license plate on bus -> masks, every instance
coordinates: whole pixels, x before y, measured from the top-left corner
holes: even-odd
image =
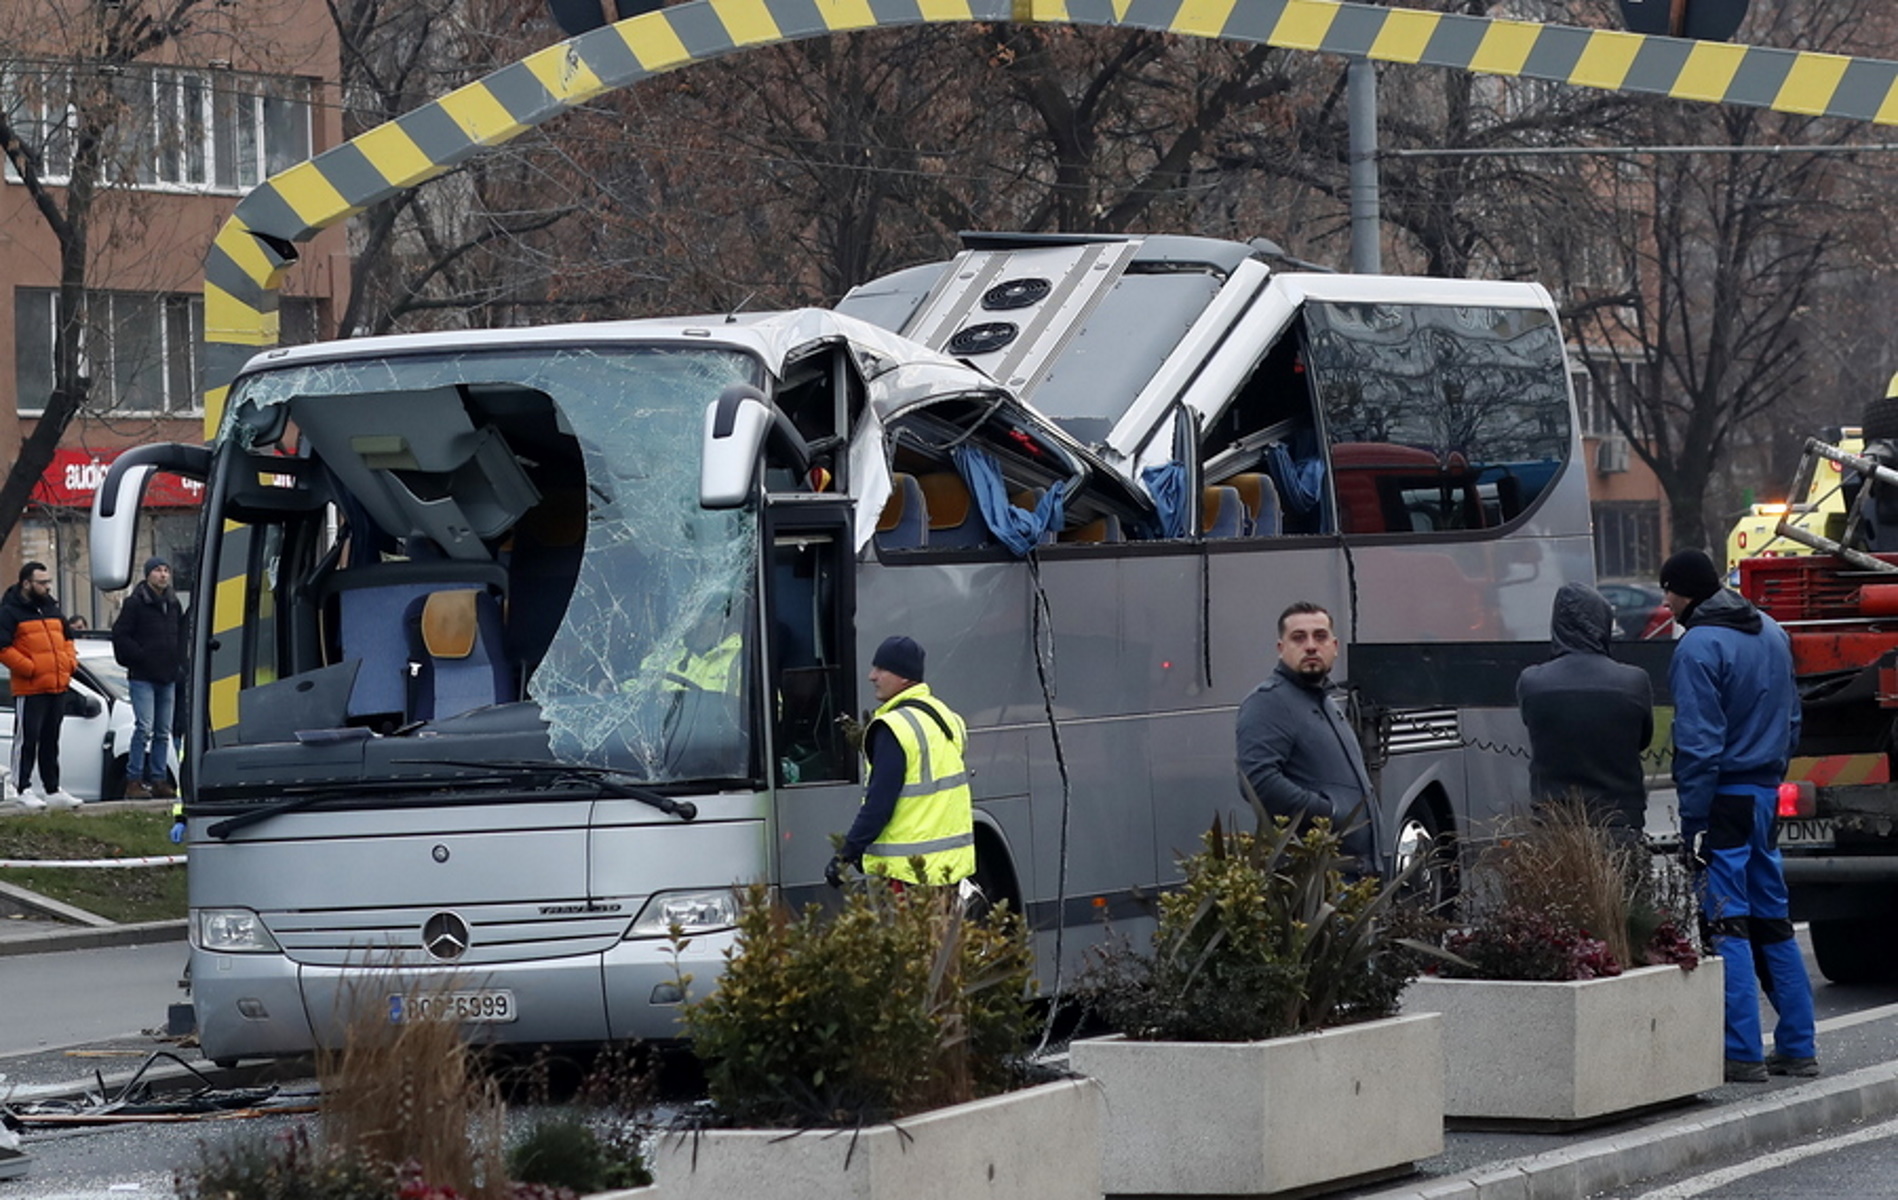
[[[504,989],[475,990],[413,995],[392,994],[389,998],[389,1018],[391,1023],[440,1019],[466,1023],[510,1023],[518,1018],[518,1009],[512,991]]]
[[[1805,818],[1801,819],[1782,819],[1779,824],[1778,842],[1781,847],[1793,848],[1812,847],[1832,847],[1835,842],[1834,822],[1827,818]]]

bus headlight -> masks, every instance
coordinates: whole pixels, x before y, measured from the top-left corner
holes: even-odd
[[[686,934],[703,933],[734,926],[738,918],[738,897],[731,888],[665,892],[654,894],[644,906],[627,931],[625,938],[664,937],[672,926],[677,924]]]
[[[212,908],[193,910],[194,943],[201,950],[218,953],[262,953],[279,951],[280,947],[254,911],[242,908]]]

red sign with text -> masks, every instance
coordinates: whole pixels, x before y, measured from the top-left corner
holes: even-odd
[[[60,449],[32,492],[31,503],[50,507],[90,507],[94,496],[119,451],[94,451]],[[144,505],[150,507],[192,507],[201,504],[204,484],[162,471],[152,477],[146,489]]]

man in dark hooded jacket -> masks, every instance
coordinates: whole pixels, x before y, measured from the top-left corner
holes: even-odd
[[[1551,621],[1552,660],[1526,668],[1517,680],[1518,705],[1530,739],[1532,796],[1538,801],[1577,797],[1619,838],[1633,845],[1645,829],[1647,800],[1641,756],[1653,736],[1652,687],[1646,671],[1610,658],[1613,617],[1612,605],[1591,586],[1564,584],[1554,598]]]
[[[164,558],[155,556],[146,561],[144,577],[127,598],[111,630],[116,660],[127,669],[129,693],[136,724],[128,758],[125,794],[128,798],[174,798],[176,794],[170,784],[168,763],[175,697],[185,668],[188,643],[188,620],[173,588],[172,568]]]
[[[1683,550],[1667,560],[1660,577],[1665,602],[1686,631],[1674,650],[1669,677],[1674,700],[1674,774],[1684,848],[1699,875],[1702,912],[1725,967],[1726,1079],[1759,1083],[1772,1074],[1818,1075],[1811,985],[1789,919],[1787,887],[1775,841],[1777,789],[1800,737],[1801,712],[1788,637],[1775,621],[1737,593],[1723,587],[1711,559],[1701,550]],[[1774,1053],[1765,1056],[1757,992],[1762,983],[1778,1017]]]

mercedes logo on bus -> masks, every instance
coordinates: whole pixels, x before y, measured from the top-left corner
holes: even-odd
[[[437,912],[426,920],[422,928],[422,945],[430,955],[442,961],[455,961],[466,951],[470,943],[470,930],[464,919],[452,912]]]

